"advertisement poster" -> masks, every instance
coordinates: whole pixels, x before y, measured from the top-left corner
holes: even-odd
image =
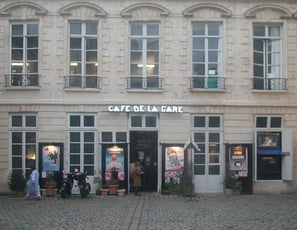
[[[165,184],[179,185],[182,174],[184,170],[184,151],[183,147],[175,146],[165,147]]]
[[[109,181],[109,180],[113,179],[120,180],[125,180],[124,163],[124,152],[123,148],[117,147],[118,146],[114,146],[112,147],[107,149],[106,156],[106,163],[105,180]]]
[[[60,146],[52,145],[45,145],[47,146],[42,147],[42,169],[45,171],[60,171]]]

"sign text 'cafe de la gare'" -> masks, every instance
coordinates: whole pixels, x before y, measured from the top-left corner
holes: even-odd
[[[127,113],[131,112],[138,113],[136,112],[159,113],[183,113],[183,106],[175,106],[163,105],[159,106],[153,105],[109,105],[108,107],[108,111],[111,112],[127,112]]]

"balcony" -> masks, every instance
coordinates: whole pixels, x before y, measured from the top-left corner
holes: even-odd
[[[258,77],[254,77],[253,80],[253,89],[256,90],[267,90],[271,91],[282,90],[287,90],[287,79],[283,78],[268,78]]]
[[[38,74],[7,74],[9,75],[5,75],[5,87],[10,88],[24,88],[31,87],[29,88],[35,87],[39,87],[39,83],[40,75]]]
[[[100,89],[101,87],[101,77],[97,76],[90,76],[74,75],[64,76],[65,83],[64,84],[66,89]]]
[[[190,78],[190,88],[194,90],[194,89],[198,89],[217,90],[224,90],[225,88],[225,78],[221,77],[210,76],[208,77],[197,77],[195,76]]]
[[[163,78],[157,77],[153,77],[151,76],[146,78],[140,77],[133,77],[135,76],[127,78],[127,85],[128,89],[132,89],[151,90],[162,90],[163,88]]]

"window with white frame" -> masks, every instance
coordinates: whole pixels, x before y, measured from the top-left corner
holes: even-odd
[[[222,117],[217,115],[195,115],[192,120],[193,138],[195,142],[198,146],[200,151],[194,153],[194,175],[220,175],[221,168],[221,164],[222,158],[221,160],[222,144]]]
[[[68,114],[68,128],[69,158],[69,169],[71,173],[74,169],[78,169],[82,172],[88,172],[88,175],[94,175],[94,169],[96,145],[96,132],[95,115],[91,114]]]
[[[256,180],[278,180],[282,179],[282,138],[283,116],[259,115],[255,117],[256,141]]]
[[[192,69],[191,88],[201,88],[205,89],[210,88],[224,88],[224,79],[222,75],[222,23],[218,22],[192,22]]]
[[[286,88],[285,84],[285,80],[282,75],[282,25],[277,25],[255,24],[253,26],[253,71],[254,75],[253,84],[253,88],[259,90],[282,90]]]
[[[132,114],[134,115],[130,115],[130,127],[133,128],[157,128],[158,126],[158,120],[156,115],[138,114]]]
[[[71,22],[69,26],[69,74],[65,80],[65,88],[99,88],[98,67],[98,46],[97,42],[98,36],[97,28],[98,26],[96,22]]]
[[[22,87],[31,86],[39,86],[38,62],[39,56],[39,40],[39,26],[37,22],[29,22],[25,23],[11,23],[10,50],[10,74],[6,76],[6,86],[18,86]]]
[[[102,131],[101,134],[101,142],[104,143],[127,143],[127,132],[123,131],[118,131],[114,132],[110,131]]]
[[[10,114],[10,128],[11,150],[11,170],[19,170],[26,173],[27,179],[30,174],[31,166],[37,166],[37,114]]]
[[[154,22],[148,23],[134,22],[130,24],[130,76],[128,80],[128,88],[145,89],[160,89],[161,87],[160,70],[159,72],[160,60],[160,28],[159,23]]]

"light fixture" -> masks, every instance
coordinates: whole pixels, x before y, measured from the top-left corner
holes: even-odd
[[[115,145],[111,147],[106,150],[111,154],[121,154],[123,152],[123,148],[122,148],[118,146]]]
[[[78,66],[78,63],[76,62],[72,62],[71,61],[70,66]]]
[[[146,68],[153,68],[156,66],[153,64],[146,64],[146,66],[145,64]],[[138,64],[137,67],[144,67],[144,65],[142,64]]]

